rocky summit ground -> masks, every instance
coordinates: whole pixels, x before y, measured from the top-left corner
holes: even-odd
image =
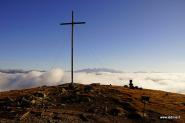
[[[150,90],[139,88],[135,88],[131,89],[126,86],[125,87],[108,85],[101,85],[97,83],[89,85],[76,84],[72,87],[67,84],[60,85],[56,86],[44,86],[35,88],[20,90],[14,90],[0,93],[0,123],[12,123],[16,122],[27,123],[185,123],[185,95],[166,92],[154,90]],[[144,101],[146,102],[145,109],[145,113],[143,113]],[[142,95],[145,100],[141,100]]]

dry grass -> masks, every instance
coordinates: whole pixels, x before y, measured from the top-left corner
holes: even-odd
[[[166,92],[154,90],[141,89],[131,89],[123,87],[118,86],[100,85],[91,85],[91,90],[84,91],[85,85],[79,84],[75,84],[75,89],[70,89],[67,84],[63,85],[46,87],[48,86],[21,90],[16,90],[4,92],[0,92],[0,104],[1,108],[0,115],[0,122],[4,123],[5,122],[30,122],[39,123],[52,122],[79,123],[83,122],[90,123],[127,123],[149,122],[160,123],[177,122],[181,123],[185,122],[185,95]],[[150,101],[146,104],[146,108],[145,117],[142,117],[143,105],[141,101],[141,95],[145,95],[150,97]],[[180,119],[175,120],[160,120],[159,116],[180,116]],[[39,97],[35,96],[35,93],[42,93],[47,96]],[[30,102],[35,102],[34,105]],[[15,116],[12,116],[13,112]],[[25,115],[25,118],[22,117]]]

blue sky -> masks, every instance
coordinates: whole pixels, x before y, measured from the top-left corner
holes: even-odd
[[[59,23],[63,22],[67,22],[71,20],[71,11],[74,11],[76,21],[85,21],[86,25],[79,25],[75,26],[75,33],[74,37],[75,45],[75,69],[90,68],[97,68],[101,67],[117,69],[125,71],[148,71],[171,72],[185,72],[185,21],[185,0],[15,0],[0,0],[0,69],[36,69],[47,70],[56,67],[61,67],[66,70],[70,69],[70,26],[60,26]]]

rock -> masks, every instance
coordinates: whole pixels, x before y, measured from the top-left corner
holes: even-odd
[[[75,92],[76,95],[79,95],[80,93],[80,91]]]
[[[61,90],[61,94],[66,93],[67,92],[65,88],[62,88]]]
[[[52,117],[53,116],[53,112],[42,112],[41,117],[45,118]]]
[[[45,98],[46,96],[46,94],[42,92],[39,91],[33,94],[33,95],[37,97]]]
[[[41,86],[41,88],[46,88],[47,86],[48,85],[45,85]]]
[[[140,86],[139,90],[143,90],[142,86],[141,88]]]
[[[184,106],[185,106],[185,102],[180,103]]]
[[[59,104],[64,107],[67,105],[65,104]]]
[[[15,111],[9,111],[6,115],[10,118],[15,118],[17,114]]]
[[[89,97],[82,97],[81,100],[83,102],[91,102],[91,98]]]
[[[130,119],[139,120],[137,119],[142,119],[142,117],[139,113],[133,112],[130,113],[126,116]]]
[[[37,101],[33,99],[31,102],[31,103],[33,106],[36,102]]]
[[[11,106],[13,104],[14,100],[12,98],[6,97],[8,98],[0,99],[0,106],[2,107],[7,106]]]
[[[123,114],[124,114],[124,110],[120,107],[114,107],[116,108],[112,108],[110,111],[110,114],[115,116],[119,116]]]
[[[93,83],[90,85],[95,86],[100,86],[100,83]]]
[[[41,112],[31,111],[30,110],[30,114],[34,115],[36,117],[40,117],[41,116]]]
[[[24,107],[30,106],[31,102],[31,101],[27,99],[27,98],[23,96],[20,102],[20,104],[23,108]]]
[[[136,89],[139,89],[139,87],[137,86],[133,87]]]
[[[93,87],[90,85],[85,85],[84,88],[84,92],[88,93],[89,92],[93,92]]]
[[[98,111],[99,110],[95,107],[89,107],[91,108],[87,109],[87,112],[92,113],[97,113]]]
[[[70,104],[70,101],[72,103],[76,103],[80,102],[80,96],[76,95],[72,95],[68,97],[67,96],[67,100]]]
[[[88,120],[87,116],[84,114],[80,114],[79,116],[81,120],[87,122]]]
[[[20,117],[20,121],[21,120],[27,119],[30,114],[30,111],[29,111],[25,113]]]
[[[54,112],[53,113],[53,119],[58,120],[60,120],[62,118],[60,113]]]
[[[131,102],[126,101],[122,101],[120,104],[122,105],[123,109],[129,112],[135,112],[136,110],[136,108],[132,106]]]
[[[128,85],[124,85],[125,88],[128,88]]]

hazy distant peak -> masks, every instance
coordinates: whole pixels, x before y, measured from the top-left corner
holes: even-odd
[[[18,73],[27,73],[32,71],[36,71],[43,72],[45,71],[37,70],[29,70],[25,71],[27,70],[17,69],[0,69],[0,72],[3,73],[15,74]]]
[[[86,68],[88,69],[83,69],[75,71],[76,72],[84,72],[88,73],[99,72],[104,72],[117,73],[123,73],[123,71],[117,70],[106,68]]]

